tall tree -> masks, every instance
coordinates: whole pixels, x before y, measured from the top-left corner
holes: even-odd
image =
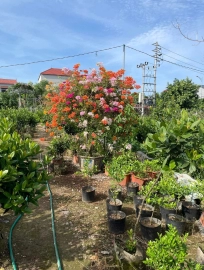
[[[170,101],[174,103],[179,105],[181,109],[190,109],[195,107],[198,102],[199,97],[198,94],[198,90],[199,86],[198,85],[193,83],[189,78],[188,78],[181,80],[175,79],[173,83],[174,84],[168,84],[166,91],[162,92],[161,97],[163,103],[169,103]]]

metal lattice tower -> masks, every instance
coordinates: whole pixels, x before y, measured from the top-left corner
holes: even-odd
[[[142,68],[143,69],[142,92],[140,96],[139,97],[139,106],[136,107],[140,109],[142,115],[144,115],[144,112],[145,106],[156,106],[156,83],[157,67],[159,67],[160,58],[162,54],[161,53],[161,48],[158,44],[157,42],[153,44],[155,46],[154,53],[154,65],[149,65],[148,62],[142,63],[139,65],[137,65],[138,68]]]

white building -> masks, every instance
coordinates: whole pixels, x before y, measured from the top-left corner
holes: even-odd
[[[6,92],[9,87],[16,84],[17,82],[17,80],[11,79],[0,79],[0,92]]]
[[[67,78],[68,76],[64,74],[65,73],[61,70],[63,69],[55,68],[51,68],[47,70],[40,73],[38,80],[38,82],[41,82],[43,80],[47,80],[48,82],[52,82],[52,83],[57,85],[62,82],[64,82]]]
[[[200,99],[203,98],[204,98],[204,84],[203,86],[202,84],[198,90],[198,95]]]

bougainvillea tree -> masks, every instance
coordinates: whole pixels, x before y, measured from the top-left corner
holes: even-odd
[[[134,109],[134,96],[130,90],[141,88],[136,83],[132,77],[123,77],[125,70],[120,70],[116,72],[106,70],[102,64],[98,64],[98,70],[94,69],[90,70],[79,70],[79,64],[76,64],[72,70],[64,69],[65,74],[67,74],[67,80],[59,85],[59,90],[49,92],[46,97],[46,113],[52,115],[52,120],[46,123],[47,128],[51,131],[51,135],[55,135],[53,129],[60,130],[66,125],[70,123],[75,123],[79,131],[75,136],[72,136],[72,143],[75,143],[76,150],[81,153],[85,153],[91,155],[95,153],[102,154],[113,149],[117,150],[122,147],[131,148],[129,144],[133,135],[133,126],[137,119],[137,115]]]

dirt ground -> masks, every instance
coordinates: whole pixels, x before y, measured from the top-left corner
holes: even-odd
[[[98,270],[121,269],[114,259],[113,244],[114,236],[109,233],[107,224],[106,203],[106,199],[108,196],[108,189],[110,186],[110,178],[103,173],[96,174],[92,178],[92,184],[96,189],[96,197],[95,202],[91,203],[82,202],[81,193],[82,186],[86,185],[86,180],[73,172],[74,168],[69,161],[70,171],[67,175],[60,175],[56,174],[50,182],[50,187],[52,192],[55,215],[56,237],[60,258],[62,262],[64,270],[87,270]],[[44,197],[39,200],[39,207],[32,206],[33,210],[31,214],[23,216],[16,226],[13,233],[13,250],[17,266],[19,270],[58,270],[54,247],[51,222],[50,198],[47,190]],[[9,255],[8,244],[8,237],[10,228],[16,217],[11,213],[7,213],[0,217],[0,270],[11,270],[12,267]],[[124,187],[123,192],[123,210],[127,215],[127,224],[126,229],[133,228],[136,218],[132,200],[126,196],[126,191]],[[195,260],[197,246],[204,247],[204,239],[198,231],[194,230],[192,235],[189,236],[189,256]],[[39,142],[44,149],[48,145],[49,141],[40,141],[43,131],[41,128],[39,133],[36,134],[35,141]],[[126,236],[126,232],[123,236],[118,236],[122,238]],[[130,268],[124,267],[125,270]]]

